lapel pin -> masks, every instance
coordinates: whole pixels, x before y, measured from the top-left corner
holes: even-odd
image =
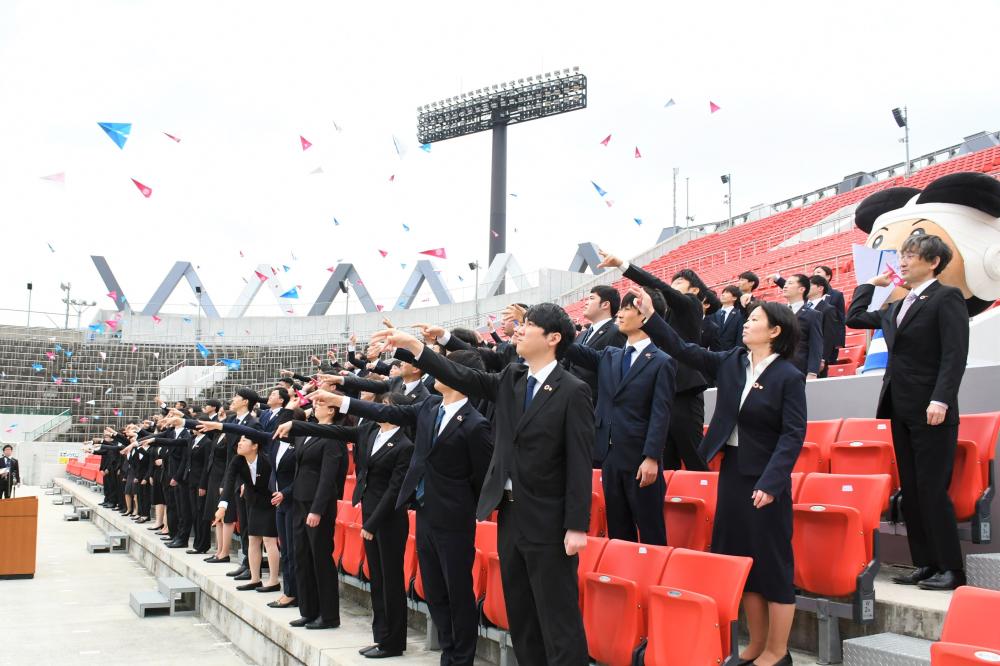
[[[645,352],[645,356],[647,359],[652,358],[652,354],[647,352],[646,354]]]
[[[546,384],[547,385],[543,385],[543,390],[548,391],[552,391],[552,387],[550,385]]]
[[[919,300],[923,300],[929,297],[926,295],[920,295],[919,298]]]
[[[761,390],[765,387],[759,383],[756,382],[753,384],[753,388],[760,390]]]
[[[387,442],[386,445],[389,448],[393,447],[393,443],[391,442]]]
[[[463,417],[462,415],[458,415],[455,417],[458,422],[462,422],[463,421]]]

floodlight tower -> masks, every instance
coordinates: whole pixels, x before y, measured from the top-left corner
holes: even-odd
[[[585,108],[587,103],[587,79],[575,66],[572,71],[567,69],[494,85],[419,107],[417,135],[419,143],[426,144],[492,129],[492,158],[491,181],[489,257],[491,262],[497,254],[504,253],[506,249],[506,188],[507,126],[514,124]]]

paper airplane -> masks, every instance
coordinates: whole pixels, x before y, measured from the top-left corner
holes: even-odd
[[[431,144],[429,143],[424,143],[426,144],[421,144],[420,147],[421,149],[428,153],[431,151]]]
[[[634,218],[634,222],[639,226],[643,225],[642,224],[642,220],[639,218]]]
[[[60,172],[50,175],[41,177],[42,181],[43,180],[60,184],[65,184],[65,172]]]
[[[241,369],[241,359],[232,359],[224,358],[219,360],[220,364],[221,363],[228,368],[226,369],[237,371]]]
[[[55,354],[55,353],[51,351],[48,351],[45,353],[49,361],[50,360],[54,360],[56,355]]]
[[[270,279],[266,275],[256,270],[255,269],[254,273],[258,279],[262,282],[267,281],[265,280]]]
[[[304,151],[311,147],[312,143],[310,142],[302,136],[300,134],[300,140],[302,148],[303,152]]]
[[[172,140],[177,143],[180,143],[181,139],[173,135],[166,132],[163,132],[164,135]]]
[[[606,147],[608,146],[611,139],[611,135],[610,134],[600,142],[600,144]]]
[[[393,134],[392,138],[395,149],[398,157],[402,158],[405,155],[406,149],[405,145]]]
[[[721,107],[714,103],[714,102],[710,101],[710,113],[714,113],[720,110]]]
[[[284,272],[288,272],[290,271],[290,267],[287,265],[282,265]]]
[[[641,158],[642,156],[638,147],[637,146],[635,147],[634,156],[636,158]]]
[[[407,224],[403,223],[402,226],[404,230],[408,232],[410,231],[410,227]]]
[[[671,98],[664,104],[664,108],[667,108],[675,105],[676,104],[675,99]]]
[[[603,197],[608,193],[600,187],[596,182],[592,181],[591,182],[592,184],[595,189],[600,196]]]
[[[387,251],[379,249],[378,251],[383,258],[387,257],[388,253]]]
[[[491,233],[494,238],[498,238],[500,235],[498,232],[491,230]]]
[[[427,255],[432,256],[437,258],[446,259],[446,253],[445,248],[438,248],[419,252],[419,254]]]
[[[128,138],[131,130],[131,123],[112,123],[98,122],[98,124],[115,143],[122,150]]]
[[[40,363],[35,362],[31,367],[35,372],[39,372],[43,370],[44,366]]]
[[[132,181],[145,198],[149,198],[152,193],[152,189],[138,181],[133,178]]]
[[[299,298],[298,290],[295,286],[279,296],[282,298],[297,299]]]
[[[390,183],[394,183],[395,178],[395,174],[394,174],[390,176],[389,181]]]
[[[200,343],[196,343],[196,349],[203,357],[207,359],[211,352],[204,345]]]
[[[111,387],[109,387],[105,392],[104,394],[107,395],[111,394],[113,392],[113,388]]]
[[[340,223],[338,219],[334,217],[333,220],[335,226],[340,226],[341,223]]]
[[[47,243],[48,248],[49,248],[52,253],[55,253],[55,251],[51,243]]]

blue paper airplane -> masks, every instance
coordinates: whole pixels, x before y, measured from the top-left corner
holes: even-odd
[[[603,197],[608,193],[604,190],[597,184],[593,181],[591,181],[592,184],[595,189],[600,196]]]
[[[33,363],[32,368],[35,372],[39,372],[43,370],[44,366],[42,364],[38,363]]]
[[[282,294],[281,293],[281,298],[298,299],[299,295],[296,287],[294,287],[289,290]]]
[[[98,122],[99,125],[116,144],[122,150],[128,138],[131,130],[131,123],[110,123]]]
[[[641,226],[642,224],[642,220],[639,218],[634,218],[634,222],[638,225]]]
[[[196,343],[196,349],[203,357],[207,359],[207,357],[212,353],[204,345],[200,343]]]
[[[410,228],[406,223],[402,224],[403,229],[408,232],[409,230],[410,232]]]
[[[224,358],[218,360],[230,370],[237,371],[241,369],[241,360],[237,359],[230,359]]]
[[[429,143],[424,143],[426,144],[421,144],[420,147],[421,149],[428,153],[431,151],[431,144]]]
[[[283,267],[284,272],[288,272],[290,271],[290,267],[286,265],[281,266]]]

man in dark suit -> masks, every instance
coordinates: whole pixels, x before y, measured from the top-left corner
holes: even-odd
[[[5,444],[2,450],[2,457],[0,457],[0,470],[5,470],[0,473],[0,499],[5,498],[10,498],[14,487],[20,484],[20,478],[19,463],[16,459],[12,457],[13,447],[9,444]]]
[[[827,377],[830,365],[836,362],[839,354],[837,340],[843,340],[845,335],[843,320],[829,300],[830,284],[824,276],[816,274],[809,278],[810,286],[809,299],[805,306],[819,313],[822,317],[823,349],[819,377]]]
[[[794,365],[809,379],[815,379],[819,376],[823,350],[823,316],[807,306],[805,299],[809,291],[810,285],[808,278],[801,274],[795,274],[786,279],[783,290],[784,295],[799,324],[800,334],[795,354],[792,360]]]
[[[166,475],[168,504],[167,515],[171,538],[167,541],[167,548],[187,548],[192,528],[193,514],[188,479],[185,473],[188,462],[187,458],[190,445],[193,438],[191,431],[185,428],[182,417],[177,426],[164,429],[161,445],[168,445],[164,443],[170,440]]]
[[[705,471],[707,467],[698,452],[698,447],[702,439],[704,424],[704,391],[708,383],[702,374],[689,366],[681,365],[677,369],[675,394],[667,444],[664,454],[663,465],[665,469],[681,469],[681,462],[687,470]],[[652,287],[660,291],[667,304],[666,322],[687,342],[699,344],[702,330],[703,306],[698,294],[702,289],[707,290],[703,282],[693,271],[686,269],[677,273],[669,285],[639,267],[601,250],[602,267],[616,267],[621,269],[625,277],[642,286]]]
[[[592,288],[587,300],[583,316],[592,323],[576,336],[575,343],[597,351],[610,347],[622,348],[625,343],[625,336],[618,328],[614,320],[620,307],[621,298],[616,288],[605,285],[599,285]],[[585,367],[577,366],[569,359],[564,359],[562,366],[587,383],[590,388],[595,404],[597,399],[597,373]]]
[[[957,445],[959,417],[958,392],[967,362],[969,339],[968,310],[961,290],[941,284],[936,278],[952,260],[952,249],[936,235],[909,236],[900,248],[900,274],[909,288],[907,296],[878,311],[868,312],[875,287],[892,284],[889,271],[857,287],[847,317],[847,325],[854,328],[882,329],[889,354],[876,416],[890,419],[902,494],[902,509],[913,563],[917,568],[912,574],[893,578],[899,584],[917,584],[924,589],[949,590],[966,583],[954,509],[948,494]]]
[[[351,374],[341,375],[322,375],[323,379],[343,387],[346,393],[365,391],[375,394],[394,392],[413,397],[414,400],[419,402],[428,397],[429,391],[423,382],[424,374],[423,370],[409,363],[402,362],[400,374],[385,380],[364,379]]]
[[[723,288],[720,294],[721,307],[714,316],[719,325],[719,334],[716,346],[708,348],[712,351],[726,351],[742,345],[742,333],[745,320],[742,309],[739,304],[741,292],[735,285],[730,285]]]
[[[442,651],[442,664],[469,665],[474,664],[478,627],[478,619],[471,575],[475,552],[476,506],[493,450],[489,424],[470,403],[465,395],[439,379],[436,386],[441,394],[411,405],[376,404],[325,393],[314,398],[338,407],[344,413],[358,415],[371,420],[415,428],[415,448],[395,504],[397,509],[415,503],[417,552],[426,600],[437,631]],[[452,364],[482,372],[483,362],[473,350],[453,352]],[[407,352],[402,349],[396,353],[403,358]]]
[[[670,420],[677,364],[672,358],[652,344],[642,329],[643,318],[634,305],[635,295],[627,294],[618,313],[619,329],[628,337],[625,349],[610,347],[597,351],[578,343],[571,346],[565,357],[576,365],[596,374],[599,393],[596,408],[597,429],[594,450],[594,460],[601,465],[609,538],[658,545],[667,545],[663,508],[665,489],[661,462]],[[662,316],[666,309],[665,301],[657,290],[645,288],[657,313]]]
[[[846,317],[846,308],[844,294],[840,291],[835,289],[831,286],[827,294],[826,300],[835,310],[838,315],[838,321],[842,327]],[[828,283],[832,285],[833,277],[833,271],[829,266],[819,265],[814,268],[813,275],[824,277]],[[839,339],[836,344],[843,347],[843,339]]]
[[[211,545],[211,522],[204,515],[204,508],[206,493],[204,489],[199,488],[199,483],[204,473],[207,457],[215,440],[215,434],[197,432],[191,441],[186,458],[186,468],[184,476],[188,485],[192,514],[192,529],[194,536],[193,547],[185,552],[189,554],[199,554],[206,553]]]
[[[576,334],[570,317],[559,306],[545,302],[528,309],[514,337],[517,352],[526,363],[511,363],[501,373],[486,373],[457,364],[429,350],[416,338],[398,331],[384,331],[373,336],[414,354],[415,363],[444,383],[469,396],[484,396],[495,402],[493,455],[479,500],[477,515],[483,520],[499,507],[498,546],[503,587],[516,657],[521,666],[552,664],[586,665],[589,661],[580,607],[577,574],[578,552],[586,547],[590,513],[594,419],[588,385],[558,365]]]

